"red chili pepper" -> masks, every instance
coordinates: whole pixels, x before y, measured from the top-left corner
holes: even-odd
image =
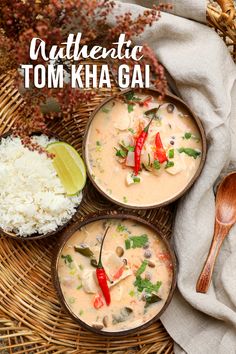
[[[103,246],[104,241],[106,236],[109,229],[109,227],[107,227],[101,245],[98,264],[96,271],[96,274],[99,285],[101,289],[107,305],[109,305],[111,300],[110,295],[110,291],[107,282],[107,276],[104,268],[103,267],[101,259]]]
[[[152,96],[150,96],[146,97],[143,101],[140,102],[141,107],[142,106],[148,107],[150,102],[152,101]]]
[[[138,175],[140,169],[141,161],[141,155],[142,149],[146,140],[148,135],[148,131],[151,124],[154,118],[157,118],[156,114],[161,106],[163,105],[161,103],[157,109],[155,109],[155,112],[152,117],[150,121],[147,125],[141,132],[138,137],[136,141],[135,150],[134,152],[135,158],[134,174],[137,175]]]
[[[167,159],[167,158],[165,150],[164,150],[160,135],[159,131],[156,135],[155,141],[156,149],[156,154],[155,154],[159,162],[162,163],[168,160]]]

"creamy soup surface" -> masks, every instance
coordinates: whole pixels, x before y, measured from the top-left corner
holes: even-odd
[[[193,119],[187,113],[182,106],[176,106],[169,102],[161,102],[155,97],[129,93],[125,102],[115,99],[103,106],[95,116],[90,125],[85,148],[85,152],[88,170],[91,176],[99,188],[107,195],[115,201],[132,206],[150,206],[164,202],[174,197],[182,191],[195,174],[199,166],[201,160],[202,144],[199,130]],[[135,176],[135,149],[139,135],[151,120],[154,113],[155,116],[149,128],[147,137],[141,152],[140,172]],[[159,153],[160,143],[163,147],[165,159]],[[162,105],[157,112],[160,103]]]
[[[150,228],[134,221],[128,220],[117,220],[101,220],[88,224],[73,234],[66,243],[61,251],[58,263],[58,273],[61,289],[67,305],[75,315],[88,325],[103,331],[116,331],[125,330],[137,327],[147,322],[160,312],[166,302],[172,284],[173,268],[170,255],[165,245],[159,236]],[[109,229],[104,242],[102,254],[102,262],[106,273],[111,299],[110,306],[107,305],[96,276],[96,264],[98,260],[101,243],[105,230],[109,224]]]

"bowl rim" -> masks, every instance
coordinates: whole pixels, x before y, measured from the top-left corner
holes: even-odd
[[[51,268],[52,282],[56,291],[59,301],[63,308],[70,317],[82,327],[87,330],[96,334],[112,337],[119,337],[129,335],[146,328],[159,319],[170,303],[176,286],[177,278],[177,260],[174,252],[168,240],[159,228],[142,217],[131,214],[114,211],[89,216],[82,221],[74,223],[63,232],[57,242],[51,260]],[[82,227],[93,222],[107,219],[112,219],[133,220],[150,228],[162,239],[171,257],[173,267],[172,271],[173,273],[171,287],[168,296],[164,305],[158,313],[151,319],[140,326],[122,331],[118,331],[114,332],[110,331],[103,331],[96,329],[84,322],[74,314],[69,305],[67,304],[60,285],[58,270],[59,257],[64,246],[71,236]]]
[[[80,203],[75,209],[77,210],[75,212],[66,222],[59,226],[53,231],[51,231],[45,234],[40,234],[36,233],[29,236],[24,236],[18,235],[13,232],[9,232],[0,227],[0,236],[4,237],[5,238],[10,238],[16,240],[22,241],[35,240],[43,239],[54,235],[58,233],[68,226],[72,219],[78,211],[82,202],[82,199]],[[63,141],[56,135],[49,131],[47,134],[40,132],[36,132],[32,133],[32,137],[34,135],[41,135],[43,134],[50,138],[55,138],[59,140],[59,141]],[[10,130],[0,135],[0,145],[2,139],[7,137],[12,136],[12,131]]]
[[[118,96],[123,95],[127,93],[132,91],[141,92],[154,92],[155,95],[161,95],[157,89],[153,88],[134,89],[128,88],[117,93],[102,101],[92,112],[90,116],[86,125],[82,146],[82,156],[86,166],[87,175],[95,188],[100,193],[107,199],[115,204],[124,208],[131,209],[151,209],[168,205],[172,203],[182,197],[193,185],[196,181],[200,175],[203,169],[206,160],[207,150],[207,140],[204,128],[202,123],[200,119],[181,98],[175,95],[168,91],[165,96],[165,98],[169,98],[173,101],[176,101],[183,106],[189,113],[196,124],[200,133],[202,144],[202,149],[201,160],[198,168],[193,176],[185,187],[178,193],[173,197],[160,203],[158,203],[146,206],[142,206],[132,205],[128,203],[123,203],[114,199],[102,189],[100,187],[95,181],[92,176],[89,169],[89,164],[87,163],[86,150],[87,140],[90,127],[91,124],[98,111],[102,109],[103,106],[114,99]]]

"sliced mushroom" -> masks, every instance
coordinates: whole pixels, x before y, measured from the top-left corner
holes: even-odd
[[[170,103],[166,106],[168,107],[166,108],[168,113],[173,113],[173,112],[175,108],[174,104]]]
[[[108,316],[104,316],[103,321],[103,323],[104,327],[108,327],[108,323],[109,319]]]
[[[155,266],[156,266],[154,261],[150,260],[148,260],[148,266],[151,268],[155,268]]]
[[[122,257],[124,253],[124,249],[122,247],[118,246],[116,249],[116,254],[120,257]]]
[[[148,249],[146,251],[145,249],[144,256],[146,258],[150,258],[152,255],[151,251]]]
[[[102,330],[104,327],[105,326],[101,323],[94,323],[93,322],[92,327],[98,330]]]

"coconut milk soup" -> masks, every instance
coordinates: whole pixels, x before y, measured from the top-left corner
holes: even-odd
[[[185,111],[182,105],[177,106],[170,102],[160,102],[156,96],[147,96],[130,92],[125,95],[124,101],[116,99],[110,101],[100,109],[93,119],[89,128],[85,148],[85,156],[89,173],[96,184],[104,193],[115,201],[132,206],[149,207],[169,200],[182,192],[195,174],[201,161],[202,144],[198,128],[191,116]],[[135,166],[136,162],[135,153],[137,142],[141,133],[151,120],[146,139],[142,148],[138,173],[135,173]]]
[[[100,330],[112,332],[125,330],[137,327],[147,322],[160,312],[168,297],[171,287],[173,275],[171,257],[162,239],[149,227],[132,220],[112,220],[93,221],[76,232],[68,239],[59,256],[58,267],[58,273],[61,289],[67,305],[78,318],[90,326]],[[110,306],[107,305],[96,277],[96,265],[98,261],[99,253],[104,232],[108,225],[110,226],[104,242],[102,254],[102,262],[106,272],[111,299]]]

